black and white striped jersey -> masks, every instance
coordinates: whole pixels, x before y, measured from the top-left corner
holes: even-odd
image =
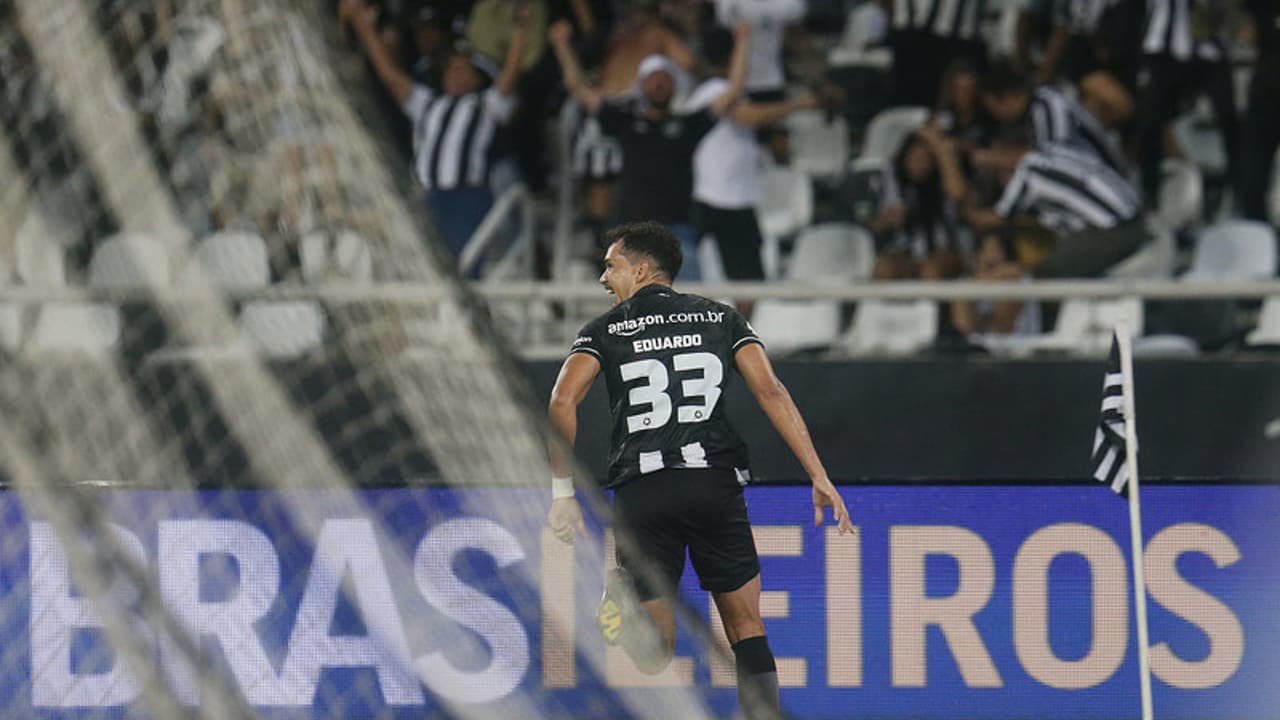
[[[1053,144],[1069,144],[1095,155],[1114,170],[1123,173],[1126,164],[1122,152],[1097,119],[1075,100],[1058,90],[1047,86],[1042,86],[1035,90],[1028,106],[1028,123],[1034,145],[1038,148]]]
[[[1065,29],[1071,33],[1081,35],[1091,35],[1096,32],[1103,15],[1109,6],[1113,4],[1113,0],[1053,0],[1051,10],[1051,19],[1054,26]]]
[[[437,92],[426,86],[415,84],[402,108],[413,124],[414,173],[424,188],[442,190],[469,187],[487,187],[491,147],[498,127],[511,117],[515,102],[513,97],[503,95],[494,88],[461,96],[452,96]]]
[[[611,488],[665,468],[715,467],[738,470],[740,481],[746,482],[748,461],[746,446],[728,421],[723,400],[725,387],[735,366],[735,353],[749,343],[762,343],[750,325],[736,309],[699,296],[679,293],[668,286],[652,284],[583,327],[569,352],[596,356],[606,381],[613,422],[607,486]]]
[[[1110,228],[1138,218],[1141,210],[1139,194],[1128,181],[1092,155],[1063,145],[1052,145],[1029,152],[1023,157],[995,207],[997,213],[1005,217],[1020,213],[1035,215],[1042,225],[1062,235],[1093,228]]]
[[[910,29],[920,30],[939,37],[967,40],[979,39],[987,0],[893,0],[892,27],[899,30]]]
[[[1221,0],[1146,0],[1147,9],[1143,31],[1142,50],[1145,55],[1166,55],[1183,62],[1193,60],[1218,61],[1226,59],[1225,47],[1222,41],[1220,23],[1214,16],[1223,11]]]

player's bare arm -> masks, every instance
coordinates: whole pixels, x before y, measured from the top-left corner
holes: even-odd
[[[552,442],[550,449],[550,459],[554,478],[569,478],[572,474],[572,460],[569,454],[576,439],[578,407],[585,397],[601,368],[599,361],[593,356],[583,353],[575,353],[566,358],[551,394],[548,411],[552,425],[564,443]],[[573,495],[554,498],[548,516],[548,523],[559,540],[572,543],[575,531],[584,537],[586,532],[579,504]]]
[[[378,35],[377,24],[380,9],[361,0],[343,0],[340,4],[340,17],[350,23],[361,43],[379,79],[397,102],[402,103],[407,99],[412,91],[413,85],[411,78],[400,68]]]
[[[559,20],[548,29],[548,40],[562,71],[564,82],[567,89],[588,114],[594,114],[603,102],[602,94],[590,84],[572,46],[572,25],[566,20]]]
[[[841,534],[851,533],[855,530],[844,502],[831,482],[812,442],[807,426],[784,384],[777,377],[762,346],[750,342],[735,353],[735,362],[748,387],[776,429],[800,462],[813,485],[814,521],[818,527],[824,522],[823,508],[830,507]]]

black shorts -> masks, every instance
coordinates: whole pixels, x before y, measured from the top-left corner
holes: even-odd
[[[717,244],[725,276],[731,280],[764,280],[765,276],[761,256],[763,240],[754,208],[730,209],[715,208],[700,201],[695,201],[693,211],[695,223],[700,236],[712,236]]]
[[[684,568],[686,550],[703,589],[715,593],[734,591],[759,574],[760,567],[741,486],[734,470],[715,468],[667,469],[647,474],[617,488],[614,493],[614,522],[621,532],[629,534],[634,544],[629,547],[623,536],[618,538],[618,564],[633,576],[640,601],[673,595]],[[643,562],[651,564],[647,572]]]

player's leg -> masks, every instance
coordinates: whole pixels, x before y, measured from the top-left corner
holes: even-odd
[[[734,655],[737,672],[739,703],[745,717],[753,720],[779,717],[779,694],[775,662],[769,646],[760,612],[760,566],[741,485],[732,471],[707,470],[705,476],[697,478],[697,486],[706,489],[696,511],[688,513],[689,555],[702,587],[712,593]]]
[[[727,638],[734,653],[738,687],[739,703],[745,717],[753,719],[778,717],[780,705],[779,688],[775,660],[768,642],[759,608],[761,585],[758,574],[740,588],[729,592],[713,593],[713,597],[722,620]]]
[[[606,640],[621,647],[643,673],[656,674],[665,669],[673,656],[675,643],[675,616],[672,598],[682,573],[685,560],[685,546],[678,524],[672,516],[672,490],[680,486],[664,473],[656,473],[617,489],[614,498],[614,521],[616,532],[618,568],[610,573],[597,621]]]

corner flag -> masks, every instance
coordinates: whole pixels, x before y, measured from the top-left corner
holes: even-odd
[[[1122,370],[1118,337],[1113,334],[1108,364],[1103,384],[1100,417],[1093,444],[1092,465],[1092,475],[1098,481],[1108,485],[1116,493],[1127,496],[1130,469],[1128,465],[1125,419],[1125,391],[1126,377]]]
[[[1108,364],[1104,378],[1099,425],[1096,430],[1091,460],[1093,477],[1128,499],[1134,594],[1140,680],[1142,720],[1153,720],[1153,714],[1145,574],[1143,559],[1144,548],[1141,518],[1132,353],[1132,340],[1129,329],[1124,323],[1118,323],[1113,334]]]

